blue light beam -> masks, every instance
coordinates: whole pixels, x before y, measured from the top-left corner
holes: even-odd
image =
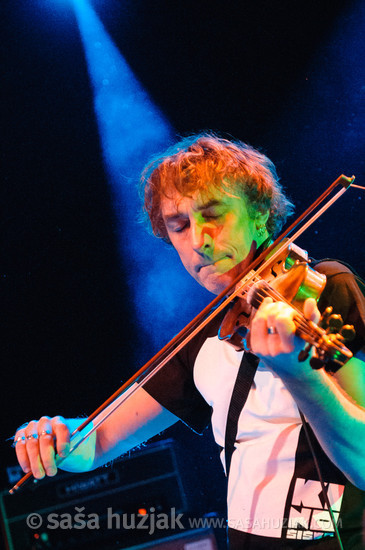
[[[150,100],[123,57],[111,40],[97,16],[85,0],[74,0],[74,6],[82,40],[93,90],[94,104],[105,165],[112,192],[114,207],[119,223],[119,250],[128,278],[129,288],[134,300],[137,318],[153,347],[161,345],[186,323],[202,304],[202,294],[182,268],[177,267],[177,255],[148,234],[138,222],[140,208],[137,185],[139,175],[147,159],[170,143],[173,133],[171,126]]]

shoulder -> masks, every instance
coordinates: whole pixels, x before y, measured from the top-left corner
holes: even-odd
[[[322,295],[322,297],[334,293],[340,298],[344,299],[351,302],[358,302],[360,309],[365,301],[365,284],[350,266],[337,260],[327,259],[313,262],[313,266],[315,270],[325,275],[327,279],[326,285]]]
[[[323,259],[321,260],[315,260],[311,262],[315,270],[326,275],[327,279],[328,278],[336,276],[341,275],[346,278],[349,276],[352,278],[356,278],[356,275],[354,271],[349,265],[342,262],[338,260],[332,259]]]
[[[365,338],[365,287],[364,283],[358,275],[347,265],[337,260],[327,259],[313,262],[313,266],[317,271],[326,275],[327,281],[318,303],[318,306],[321,312],[328,306],[333,306],[333,312],[341,315],[345,323],[354,325],[357,335],[355,349],[359,349],[364,346]]]

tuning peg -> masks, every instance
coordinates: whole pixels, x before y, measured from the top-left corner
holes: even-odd
[[[332,306],[328,306],[323,312],[319,321],[318,325],[323,328],[326,329],[328,328],[328,321],[332,313],[333,309],[333,307]]]
[[[324,360],[317,356],[312,356],[309,362],[312,369],[317,370],[321,369],[324,366],[325,362]]]
[[[324,311],[321,317],[319,322],[319,326],[326,329],[327,333],[335,333],[339,332],[343,325],[343,321],[341,315],[332,313],[333,309],[330,305]]]
[[[355,338],[356,334],[354,327],[351,325],[345,324],[347,325],[343,325],[340,331],[341,336],[343,337],[345,341],[351,341]]]
[[[326,332],[331,333],[336,333],[340,331],[340,330],[343,326],[343,321],[341,315],[337,314],[332,314],[328,317],[327,322],[328,327]]]
[[[333,310],[334,309],[330,306],[329,305],[323,312],[320,319],[319,323],[318,323],[320,327],[325,328],[327,327],[328,323],[327,324],[328,319],[331,314]]]
[[[298,356],[298,360],[299,362],[303,362],[309,357],[309,353],[312,347],[312,344],[308,343],[307,343],[305,347],[299,352]]]

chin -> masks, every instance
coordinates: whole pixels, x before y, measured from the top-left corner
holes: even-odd
[[[205,289],[212,293],[216,295],[220,294],[231,283],[232,279],[231,277],[224,274],[221,275],[210,276],[202,280],[198,281]]]

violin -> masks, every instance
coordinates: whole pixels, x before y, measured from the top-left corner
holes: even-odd
[[[318,369],[324,367],[327,372],[334,373],[352,357],[352,352],[343,344],[354,339],[355,333],[353,326],[344,324],[340,315],[332,313],[332,308],[327,308],[322,315],[318,326],[303,316],[303,304],[308,297],[318,300],[326,284],[326,277],[309,266],[308,253],[292,243],[279,256],[275,262],[267,262],[266,267],[260,277],[256,275],[251,283],[241,288],[236,299],[231,305],[220,326],[218,333],[218,338],[226,341],[238,351],[244,350],[249,351],[249,328],[251,320],[264,298],[269,297],[274,301],[287,302],[295,312],[293,319],[297,333],[308,345],[299,353],[298,360],[303,361],[308,358],[312,347],[314,348],[314,354],[310,359],[311,368]]]
[[[250,319],[265,297],[270,296],[273,300],[287,302],[295,310],[294,321],[297,334],[306,342],[305,346],[298,358],[301,362],[307,358],[312,347],[314,351],[311,361],[312,368],[325,368],[330,372],[336,372],[353,354],[344,344],[345,340],[350,340],[354,333],[353,328],[343,324],[341,319],[328,310],[323,315],[319,325],[307,320],[302,313],[301,306],[308,297],[318,298],[325,285],[325,276],[318,273],[310,267],[307,255],[293,243],[296,239],[353,184],[355,177],[348,177],[341,175],[328,188],[306,211],[267,248],[259,254],[249,266],[231,282],[227,288],[222,292],[178,334],[86,419],[71,435],[71,446],[68,456],[80,446],[113,412],[162,368],[221,311],[229,306],[220,328],[219,337],[227,341],[237,349],[248,349]],[[9,492],[13,494],[33,477],[30,471],[21,478]],[[56,455],[56,466],[60,465],[63,459]],[[341,189],[334,194],[337,187]]]

